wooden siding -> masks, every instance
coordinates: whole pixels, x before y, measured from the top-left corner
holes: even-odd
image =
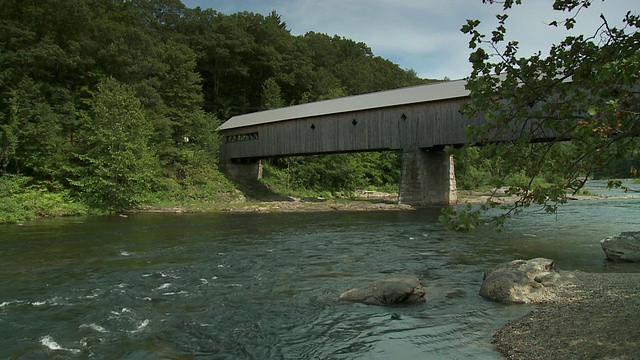
[[[222,136],[221,157],[223,161],[238,159],[360,151],[386,150],[416,148],[431,148],[435,146],[463,144],[467,142],[464,130],[472,123],[477,123],[480,119],[468,120],[460,113],[459,109],[465,98],[452,99],[333,114],[261,124],[219,131]],[[241,136],[257,133],[257,136]]]

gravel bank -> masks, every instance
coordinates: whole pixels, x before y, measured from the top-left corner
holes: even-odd
[[[548,304],[541,305],[525,317],[511,322],[494,333],[494,345],[508,359],[640,359],[640,289],[640,273],[589,273],[579,272],[575,273],[582,282],[578,285],[569,286],[559,290],[557,299]]]

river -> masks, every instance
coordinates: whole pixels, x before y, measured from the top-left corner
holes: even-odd
[[[532,211],[511,221],[501,234],[487,229],[471,234],[447,233],[437,221],[438,209],[401,212],[341,212],[278,214],[150,214],[46,220],[0,227],[0,359],[302,359],[500,359],[491,344],[491,333],[503,324],[532,310],[528,305],[508,306],[485,301],[478,294],[484,269],[494,264],[518,258],[548,257],[556,260],[561,269],[600,272],[638,272],[638,266],[606,262],[598,240],[621,231],[639,230],[640,198],[574,201],[563,207],[556,217]],[[380,307],[336,301],[339,293],[378,278],[398,274],[417,276],[426,285],[427,303],[413,306]]]

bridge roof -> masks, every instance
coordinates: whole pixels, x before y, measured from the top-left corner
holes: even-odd
[[[225,130],[245,127],[262,124],[310,117],[372,109],[427,102],[464,97],[469,96],[469,91],[465,88],[466,80],[457,80],[437,83],[359,95],[303,104],[270,110],[234,116],[220,126],[217,130]]]

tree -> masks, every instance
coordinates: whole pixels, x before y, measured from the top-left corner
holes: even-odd
[[[264,110],[275,109],[280,108],[284,106],[284,102],[281,96],[281,88],[273,78],[268,78],[262,86],[262,107]]]
[[[471,92],[471,100],[463,110],[469,116],[485,115],[486,124],[469,129],[469,136],[480,144],[490,143],[507,137],[517,129],[519,139],[500,144],[497,152],[512,172],[523,172],[529,181],[509,188],[509,193],[517,196],[518,200],[505,208],[502,213],[489,219],[482,219],[485,211],[497,205],[490,200],[479,209],[447,210],[441,220],[451,228],[467,230],[482,224],[491,223],[501,226],[507,218],[535,204],[551,214],[557,211],[558,205],[566,202],[568,193],[575,193],[582,188],[594,170],[615,160],[639,156],[640,114],[640,18],[629,10],[623,20],[624,26],[616,27],[602,14],[600,26],[590,35],[568,36],[558,44],[552,46],[545,57],[540,52],[529,57],[520,57],[518,53],[518,41],[505,41],[509,9],[520,4],[522,0],[482,1],[501,4],[504,12],[496,16],[498,23],[490,38],[478,31],[479,20],[468,20],[461,30],[472,37],[469,44],[472,51],[469,58],[473,68],[467,87]],[[554,0],[553,7],[564,19],[551,22],[550,26],[572,29],[583,11],[588,11],[592,0]],[[549,184],[536,184],[535,180],[545,172],[557,175]],[[542,134],[551,138],[548,142],[532,143],[533,138]],[[558,147],[564,141],[570,142],[571,146]],[[620,182],[610,182],[611,186],[620,186]],[[505,183],[498,179],[497,186]]]
[[[8,111],[4,114],[0,111],[0,173],[10,172],[27,174],[32,175],[40,180],[57,180],[63,173],[66,161],[70,154],[69,144],[61,134],[61,115],[57,114],[47,102],[38,86],[29,78],[24,78],[10,94],[6,102]]]
[[[35,181],[60,181],[64,179],[68,160],[71,156],[73,133],[75,129],[77,101],[84,82],[89,76],[87,67],[93,60],[86,54],[91,53],[92,41],[87,34],[92,22],[91,11],[85,0],[35,1],[0,0],[0,38],[7,39],[0,42],[0,165],[4,171],[32,176]]]
[[[84,146],[77,156],[80,164],[76,173],[77,177],[71,181],[90,204],[116,211],[133,208],[145,202],[158,177],[160,167],[154,152],[149,143],[152,133],[152,129],[139,101],[130,87],[112,78],[108,78],[99,85],[90,105],[90,110],[85,119],[85,125],[80,136]]]
[[[220,119],[247,112],[403,86],[421,81],[414,72],[400,69],[397,65],[373,55],[368,45],[336,36],[293,36],[277,12],[264,15],[247,12],[225,15],[214,10],[189,9],[179,0],[0,0],[0,177],[28,178],[34,189],[73,194],[95,206],[118,210],[143,203],[152,189],[169,194],[176,183],[198,196],[193,186],[201,186],[203,194],[211,189],[203,185],[219,176],[215,167],[219,141],[216,131]],[[349,187],[363,179],[378,184],[389,180],[379,169],[386,166],[383,158],[352,156],[335,158],[361,172],[357,175],[335,171],[317,186]],[[318,166],[318,175],[332,163],[325,161]],[[297,160],[291,160],[284,165],[297,165]]]
[[[246,63],[247,59],[251,58],[254,45],[253,40],[241,26],[240,17],[231,17],[210,9],[204,10],[197,8],[187,12],[185,23],[180,31],[188,37],[188,43],[197,55],[197,69],[203,80],[204,110],[212,113],[220,118],[225,119],[235,114],[246,112],[247,101],[243,86],[249,76],[249,67]]]
[[[336,35],[332,37],[322,33],[308,32],[302,39],[308,48],[315,72],[310,96],[310,100],[320,100],[349,95],[354,95],[426,83],[429,81],[418,78],[414,70],[403,70],[398,65],[374,55],[371,49],[364,43],[351,40]]]

